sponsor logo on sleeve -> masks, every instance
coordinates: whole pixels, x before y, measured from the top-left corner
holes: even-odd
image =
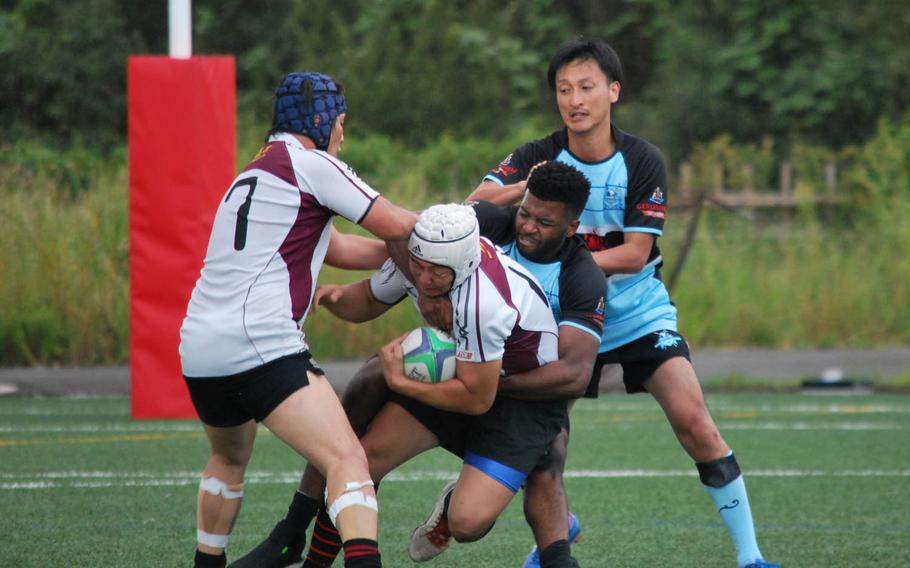
[[[518,170],[512,164],[513,154],[510,153],[495,169],[491,170],[491,174],[498,174],[503,176],[507,176],[515,174]]]
[[[604,321],[605,301],[603,295],[599,300],[595,309],[592,315],[592,320],[601,325],[602,325]]]
[[[663,219],[665,218],[666,206],[652,203],[646,203],[641,203],[636,206],[636,209],[646,216]]]
[[[463,359],[474,359],[474,352],[469,350],[459,349],[456,353],[456,358]]]
[[[651,197],[649,199],[650,202],[657,204],[662,204],[666,201],[663,193],[660,187],[656,187],[652,193]]]

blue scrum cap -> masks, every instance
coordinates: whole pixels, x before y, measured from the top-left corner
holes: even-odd
[[[346,112],[345,98],[339,86],[327,75],[316,72],[293,72],[286,75],[276,90],[273,108],[273,130],[284,131],[306,135],[315,143],[318,149],[323,150],[327,149],[334,122],[338,115]]]

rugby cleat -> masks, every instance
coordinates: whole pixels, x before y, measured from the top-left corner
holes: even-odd
[[[306,542],[305,532],[301,533],[292,529],[287,525],[285,520],[281,520],[276,525],[267,538],[245,555],[232,563],[226,568],[299,568],[302,564],[302,553]]]
[[[759,559],[745,566],[744,568],[781,568],[779,564],[768,562],[764,560]]]
[[[568,518],[569,523],[568,540],[571,543],[578,543],[581,539],[581,527],[580,522],[576,516],[570,512]],[[540,552],[537,546],[535,545],[527,557],[522,567],[523,568],[540,568]]]
[[[425,562],[434,558],[448,548],[452,540],[452,536],[448,528],[448,522],[443,516],[446,498],[454,489],[456,482],[452,481],[443,488],[430,514],[422,524],[415,528],[411,535],[408,551],[410,558],[416,562]]]

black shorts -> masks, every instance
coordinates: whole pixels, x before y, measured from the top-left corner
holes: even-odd
[[[293,393],[309,384],[307,370],[322,375],[323,371],[314,365],[308,350],[276,359],[258,367],[237,374],[217,377],[184,377],[194,406],[201,421],[209,426],[220,427],[231,427],[240,425],[252,419],[259,422],[266,418],[273,410]]]
[[[562,428],[568,424],[568,401],[524,401],[502,396],[497,397],[489,411],[479,417],[440,410],[399,394],[393,394],[390,400],[402,406],[438,438],[442,447],[490,475],[516,492],[527,475],[547,454],[551,444]],[[497,466],[506,466],[508,472]]]
[[[665,330],[650,333],[638,339],[612,350],[598,354],[593,371],[591,380],[584,395],[585,398],[597,398],[599,393],[599,385],[602,369],[605,364],[620,364],[623,371],[623,382],[628,393],[647,392],[644,384],[665,361],[677,357],[682,357],[691,361],[688,344],[680,334],[674,331]]]

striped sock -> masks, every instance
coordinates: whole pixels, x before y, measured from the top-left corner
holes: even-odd
[[[369,539],[358,538],[345,541],[343,545],[344,549],[344,564],[345,568],[381,568],[381,561],[377,541]]]
[[[327,512],[323,509],[318,512],[311,538],[310,546],[303,564],[303,568],[327,568],[331,566],[342,547],[340,536],[329,517]]]

